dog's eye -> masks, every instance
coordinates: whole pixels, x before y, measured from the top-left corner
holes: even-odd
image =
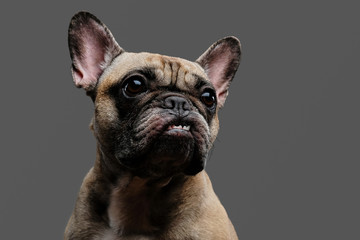
[[[215,92],[211,89],[206,89],[201,95],[201,100],[207,107],[211,108],[215,106],[216,102],[216,97]]]
[[[133,76],[126,80],[123,86],[123,90],[125,94],[129,97],[134,97],[139,94],[146,91],[146,87],[144,81],[144,79],[140,76]]]

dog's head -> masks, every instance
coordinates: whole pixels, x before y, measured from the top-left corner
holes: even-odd
[[[97,139],[99,148],[104,155],[108,165],[125,168],[139,176],[148,177],[157,177],[168,176],[181,172],[189,175],[193,175],[203,170],[209,151],[217,135],[219,126],[217,114],[219,108],[223,106],[227,95],[229,85],[238,67],[240,59],[240,43],[235,37],[226,37],[216,42],[194,62],[178,58],[148,53],[135,53],[125,52],[117,43],[108,29],[95,16],[85,12],[80,12],[72,18],[69,28],[69,46],[72,63],[72,74],[76,86],[84,88],[95,104],[95,115],[92,122],[92,128]]]

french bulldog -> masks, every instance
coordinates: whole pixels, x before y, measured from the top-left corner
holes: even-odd
[[[217,41],[194,62],[179,58],[144,52],[138,53],[127,52],[118,45],[110,31],[98,18],[87,12],[79,12],[71,20],[68,32],[68,41],[72,65],[72,75],[76,86],[84,89],[94,104],[94,116],[91,121],[90,127],[97,141],[97,152],[95,164],[85,177],[80,190],[73,213],[66,227],[64,239],[69,240],[111,240],[197,240],[233,240],[238,238],[233,226],[224,208],[215,194],[208,176],[204,169],[211,148],[217,136],[219,128],[218,112],[225,102],[230,84],[238,68],[240,62],[241,48],[239,40],[234,37],[226,37]]]

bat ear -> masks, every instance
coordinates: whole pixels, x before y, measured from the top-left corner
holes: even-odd
[[[215,87],[219,106],[220,108],[224,105],[226,98],[228,94],[228,89],[231,82],[237,70],[240,63],[241,50],[241,46],[240,42],[236,37],[230,36],[219,40],[209,47],[196,61],[201,66],[203,67],[209,79]]]
[[[70,54],[72,62],[72,71],[73,79],[77,87],[83,88],[88,92],[93,91],[97,84],[99,78],[105,68],[109,66],[112,60],[117,56],[123,52],[123,50],[118,44],[106,26],[98,19],[93,15],[87,12],[78,12],[71,20],[68,32],[68,42]]]

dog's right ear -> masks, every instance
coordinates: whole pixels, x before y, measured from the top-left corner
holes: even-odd
[[[106,67],[108,67],[113,59],[124,51],[117,43],[109,30],[102,22],[93,15],[87,12],[78,12],[71,20],[68,32],[68,42],[72,64],[72,73],[74,81],[77,87],[84,88],[88,93],[93,91],[97,84],[98,79]]]

